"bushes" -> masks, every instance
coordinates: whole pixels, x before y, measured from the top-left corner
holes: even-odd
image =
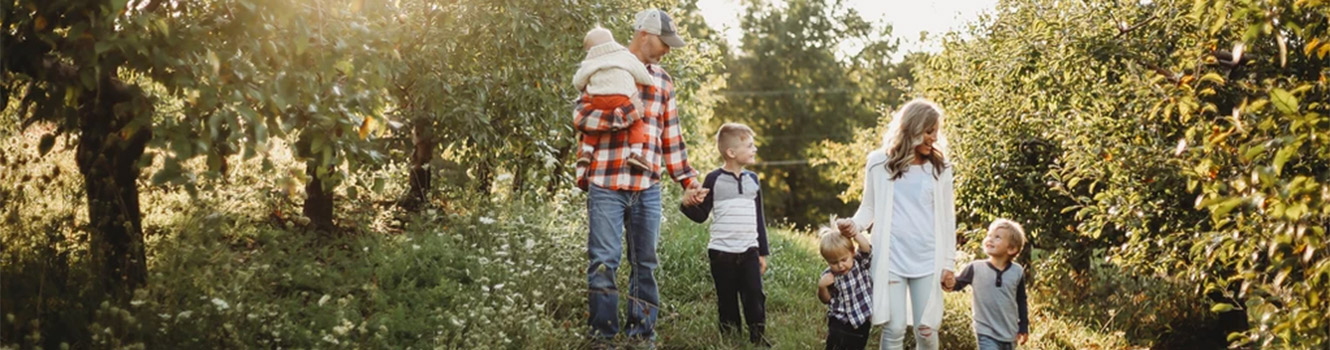
[[[219,215],[196,214],[180,225],[181,234],[162,239],[154,246],[153,283],[137,292],[127,308],[107,304],[87,306],[94,311],[88,320],[40,318],[18,313],[26,308],[7,308],[6,329],[20,330],[32,340],[6,339],[6,343],[46,344],[50,348],[67,341],[76,347],[205,348],[361,348],[525,348],[533,344],[579,344],[581,331],[580,319],[585,289],[579,279],[548,276],[579,276],[582,271],[581,262],[575,231],[542,219],[553,217],[519,204],[469,218],[428,216],[416,219],[408,226],[440,229],[413,229],[396,236],[360,235],[328,243],[312,233],[276,229]],[[87,331],[91,344],[82,344],[53,328],[40,329],[32,322],[50,322]],[[21,261],[6,265],[5,281],[28,280],[21,274],[11,274],[11,268],[21,270],[35,262]],[[27,290],[6,289],[6,300],[31,300]],[[59,294],[48,291],[44,299],[78,301],[76,293]]]
[[[1326,86],[1330,3],[1319,1],[1230,2],[1181,0],[1111,5],[1055,1],[1009,1],[999,4],[995,16],[971,29],[974,39],[947,38],[946,49],[918,73],[921,89],[948,109],[958,176],[959,217],[971,227],[1000,215],[1028,223],[1038,290],[1049,295],[1054,310],[1100,318],[1105,316],[1082,307],[1087,301],[1139,317],[1113,326],[1161,347],[1173,340],[1157,330],[1170,327],[1179,335],[1194,320],[1217,319],[1198,312],[1240,310],[1254,326],[1225,340],[1237,345],[1320,347],[1330,341],[1324,317],[1330,309],[1324,301],[1330,258],[1322,249],[1330,213],[1330,118],[1330,89]],[[1243,323],[1224,321],[1230,329],[1192,328],[1212,339],[1247,328]],[[1153,298],[1180,297],[1181,303],[1152,303]]]
[[[136,291],[126,305],[100,302],[89,287],[96,277],[86,262],[86,215],[74,182],[60,179],[76,176],[74,171],[60,171],[44,189],[46,195],[17,197],[4,208],[7,219],[0,226],[3,237],[3,313],[0,320],[4,346],[58,348],[63,344],[76,348],[525,348],[535,344],[573,347],[581,342],[581,315],[586,297],[581,279],[547,277],[582,275],[578,206],[538,204],[502,191],[485,200],[453,195],[450,215],[433,208],[411,217],[372,204],[391,199],[394,194],[369,191],[369,184],[381,178],[400,190],[406,173],[393,166],[351,177],[346,186],[365,189],[359,200],[345,201],[349,236],[329,239],[304,230],[280,180],[261,170],[256,159],[237,163],[230,181],[248,186],[221,186],[208,180],[198,182],[205,190],[192,197],[179,186],[154,187],[143,193],[150,284]],[[25,176],[52,176],[50,168],[72,167],[72,150],[57,146],[45,157],[52,162],[19,164],[17,160],[35,157],[37,136],[0,139],[0,148],[17,171],[0,174],[4,196],[30,191],[37,184],[15,180]],[[277,156],[276,172],[285,172],[295,161]],[[567,191],[548,199],[562,204],[577,200]]]

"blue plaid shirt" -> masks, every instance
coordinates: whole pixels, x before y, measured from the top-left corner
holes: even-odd
[[[871,297],[872,285],[870,272],[871,254],[862,252],[856,251],[855,260],[856,264],[842,276],[834,276],[834,283],[829,289],[831,299],[828,309],[827,317],[838,319],[855,327],[867,322],[871,314]],[[824,270],[823,274],[831,273],[829,268]]]

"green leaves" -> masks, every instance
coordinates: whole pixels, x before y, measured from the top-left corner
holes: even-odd
[[[1330,126],[1324,116],[1330,114],[1330,69],[1315,56],[1330,36],[1330,2],[1290,1],[1263,2],[1211,0],[1108,4],[1029,0],[1002,3],[998,14],[965,40],[954,40],[919,73],[923,95],[938,99],[952,117],[946,127],[958,165],[959,220],[981,223],[994,217],[1013,217],[1038,234],[1034,244],[1077,261],[1112,260],[1092,273],[1124,269],[1138,275],[1156,275],[1208,285],[1208,293],[1190,292],[1197,299],[1222,295],[1228,303],[1200,305],[1199,311],[1246,313],[1253,327],[1237,331],[1232,347],[1315,347],[1330,344],[1327,328],[1307,328],[1304,315],[1323,315],[1323,308],[1309,307],[1314,299],[1323,306],[1330,277],[1307,272],[1330,263],[1323,251],[1323,235],[1301,244],[1312,228],[1330,221]],[[1030,139],[1051,143],[1047,157],[1027,146]],[[1151,310],[1158,317],[1196,310]],[[1141,330],[1141,319],[1120,327]],[[1177,318],[1163,324],[1191,323]],[[1097,293],[1092,287],[1076,295]]]
[[[1270,99],[1279,111],[1286,114],[1294,114],[1298,112],[1299,107],[1297,98],[1284,89],[1276,88],[1270,92]]]
[[[1273,169],[1276,175],[1280,174],[1283,168],[1283,167],[1290,158],[1295,156],[1298,152],[1299,147],[1301,146],[1301,142],[1295,141],[1283,147],[1276,153],[1272,163]]]

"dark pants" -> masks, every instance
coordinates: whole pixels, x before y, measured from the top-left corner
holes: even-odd
[[[708,249],[711,271],[717,294],[721,332],[725,334],[737,333],[742,330],[740,315],[740,299],[743,305],[743,316],[749,328],[750,341],[763,342],[765,323],[765,297],[761,275],[761,267],[757,248],[752,248],[742,253],[729,253]]]
[[[826,349],[831,350],[860,350],[865,348],[867,344],[871,327],[871,322],[865,322],[856,328],[845,322],[828,316],[828,333],[826,341]]]

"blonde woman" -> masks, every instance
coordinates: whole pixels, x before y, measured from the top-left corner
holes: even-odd
[[[882,335],[882,349],[902,349],[907,324],[913,324],[917,349],[937,349],[943,308],[942,291],[954,285],[955,225],[955,211],[952,168],[945,158],[945,139],[943,135],[943,112],[936,104],[924,99],[915,99],[905,104],[893,118],[882,148],[869,153],[865,170],[865,183],[860,207],[852,218],[837,220],[838,229],[848,234],[871,229],[872,256],[876,262],[871,268],[872,291],[870,304],[872,325],[886,325]]]

